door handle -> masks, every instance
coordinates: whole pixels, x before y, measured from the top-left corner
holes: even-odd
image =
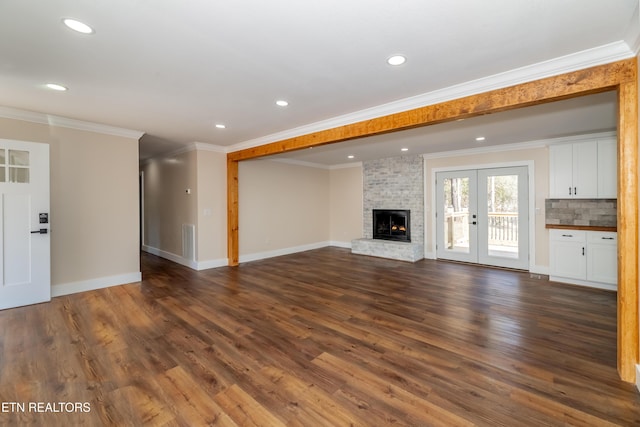
[[[40,229],[35,231],[31,231],[31,234],[47,234],[49,229],[43,228]]]

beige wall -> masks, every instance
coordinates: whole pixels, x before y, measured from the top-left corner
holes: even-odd
[[[363,218],[362,212],[363,208],[363,178],[362,165],[353,167],[334,169],[330,170],[330,208],[329,213],[330,241],[338,245],[346,244],[350,245],[352,239],[362,238]]]
[[[185,152],[152,159],[144,163],[141,168],[144,173],[144,197],[145,201],[144,214],[144,249],[197,269],[209,268],[227,264],[226,245],[226,153],[200,150],[196,147]],[[182,224],[193,224],[196,228],[196,259],[192,261],[183,258],[182,237]]]
[[[227,253],[227,217],[226,154],[218,152],[204,151],[197,151],[198,211],[198,261],[218,260],[226,265]]]
[[[152,159],[142,166],[144,177],[144,245],[155,250],[158,250],[182,257],[182,224],[189,224],[197,225],[197,196],[198,192],[197,173],[197,151],[189,151],[169,157]],[[190,188],[190,195],[186,190]]]
[[[329,170],[295,165],[269,160],[252,160],[239,162],[239,250],[241,256],[281,250],[329,241]]]
[[[51,233],[51,279],[53,287],[74,283],[97,281],[114,276],[139,274],[138,145],[137,139],[102,134],[11,119],[0,118],[0,138],[25,141],[46,143],[50,145]]]
[[[463,167],[490,165],[522,161],[534,161],[535,193],[535,267],[548,268],[549,264],[548,245],[548,232],[545,228],[545,199],[548,198],[549,164],[547,147],[528,149],[503,151],[479,154],[430,159],[426,159],[426,203],[428,207],[426,230],[426,252],[435,252],[432,244],[433,240],[433,226],[432,215],[434,209],[431,205],[433,199],[432,194],[434,185],[432,181],[432,170],[440,168]]]

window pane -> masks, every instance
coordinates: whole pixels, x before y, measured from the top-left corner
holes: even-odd
[[[9,150],[9,164],[16,166],[29,166],[29,151],[13,150]]]
[[[487,178],[488,223],[488,254],[492,256],[518,259],[518,175],[494,175]]]
[[[15,168],[9,167],[9,182],[14,183],[29,183],[29,168]]]
[[[1,166],[0,169],[0,183],[2,182],[6,182],[6,168],[3,166]]]
[[[0,149],[0,165],[2,165],[6,164],[6,150],[4,149]]]
[[[469,226],[469,178],[446,178],[443,183],[444,187],[444,230],[444,242],[446,250],[463,253],[470,253]]]

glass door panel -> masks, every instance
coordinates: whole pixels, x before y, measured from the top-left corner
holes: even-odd
[[[528,184],[526,167],[483,169],[478,171],[479,189],[485,190],[478,193],[479,209],[479,218],[478,236],[479,246],[479,263],[506,267],[528,269]]]
[[[462,261],[473,262],[477,256],[476,234],[474,228],[477,221],[475,209],[476,201],[476,171],[462,171],[460,172],[443,172],[437,174],[436,196],[438,205],[437,243],[437,253],[439,258],[443,258]]]

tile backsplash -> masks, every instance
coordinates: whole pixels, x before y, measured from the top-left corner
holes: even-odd
[[[617,224],[617,199],[545,199],[545,220],[546,224],[553,225],[594,226],[605,227],[615,227]]]

